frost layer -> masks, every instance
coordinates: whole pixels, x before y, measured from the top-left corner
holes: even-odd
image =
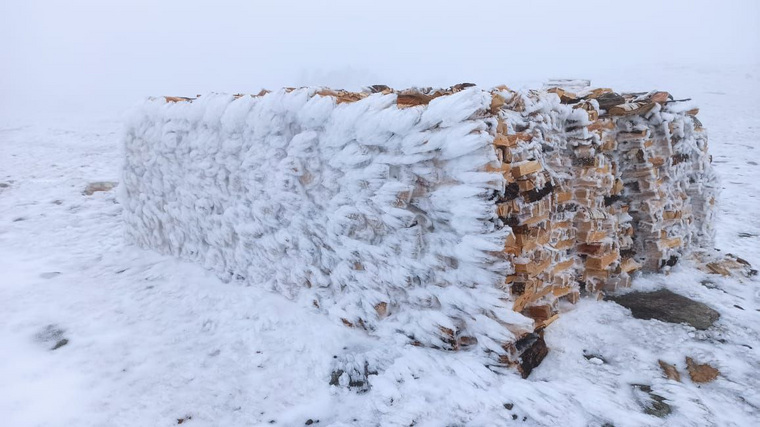
[[[346,324],[377,332],[381,328],[399,332],[422,345],[450,348],[476,343],[485,351],[503,352],[501,343],[514,341],[513,331],[530,329],[532,321],[513,311],[505,293],[497,287],[512,268],[501,256],[510,228],[497,229],[496,207],[488,195],[505,187],[502,174],[486,171],[486,165],[496,160],[493,142],[494,119],[486,113],[491,101],[490,93],[473,88],[432,100],[426,107],[398,108],[396,94],[374,94],[355,102],[339,103],[334,97],[317,95],[315,89],[284,90],[258,97],[205,96],[191,102],[167,103],[164,99],[148,101],[130,117],[125,134],[126,160],[122,185],[127,235],[139,245],[198,262],[227,280],[237,280],[281,293],[318,308]]]

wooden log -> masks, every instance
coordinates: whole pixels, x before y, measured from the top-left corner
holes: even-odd
[[[533,319],[534,321],[539,323],[544,321],[550,318],[554,314],[552,306],[549,304],[543,304],[537,305],[529,306],[522,311],[522,314]]]
[[[667,102],[672,98],[668,92],[658,91],[659,92],[655,92],[649,97],[649,101],[661,104],[665,104]]]
[[[603,231],[589,231],[584,233],[579,233],[579,241],[586,243],[596,243],[601,242],[607,237],[607,233]]]
[[[568,249],[574,246],[575,244],[575,239],[567,239],[558,242],[552,245],[553,248],[559,250],[563,250]]]
[[[513,147],[517,144],[515,139],[510,139],[507,135],[499,134],[497,135],[496,135],[494,139],[493,144],[498,147],[504,147],[508,148]]]
[[[165,96],[164,98],[166,102],[174,103],[179,102],[188,102],[193,100],[193,98],[181,97]]]
[[[536,326],[536,330],[542,330],[549,326],[552,323],[559,318],[559,313],[558,313],[556,314],[555,314],[549,318],[541,322]]]
[[[632,102],[619,105],[609,108],[609,114],[613,116],[620,116],[641,115],[645,114],[651,110],[655,105],[655,103]]]
[[[573,193],[569,191],[564,191],[560,192],[556,192],[556,203],[564,203],[572,200],[573,198]]]
[[[512,174],[515,178],[519,178],[528,174],[536,172],[542,170],[542,166],[539,162],[534,160],[535,161],[528,161],[519,165],[512,167]]]
[[[513,306],[514,311],[520,312],[529,304],[545,296],[552,291],[552,286],[545,286],[539,290],[532,290],[529,292],[527,291],[521,295],[516,299]]]
[[[534,277],[548,268],[551,264],[551,259],[548,258],[544,260],[539,262],[530,261],[525,263],[515,263],[514,268],[516,273],[521,273],[526,274],[530,277]]]
[[[529,225],[527,226],[534,225],[540,223],[549,219],[549,213],[545,213],[547,214],[537,215],[531,216],[519,222],[519,225]]]
[[[556,275],[570,268],[574,265],[576,259],[572,258],[571,258],[556,264],[552,269],[551,272],[552,275]]]
[[[519,255],[521,252],[521,247],[518,245],[516,237],[514,233],[509,233],[506,240],[505,247],[505,252],[514,255]]]
[[[620,267],[622,272],[629,273],[630,273],[639,269],[643,266],[640,264],[632,258],[626,258],[621,262],[621,266]]]
[[[492,93],[492,99],[490,105],[490,110],[492,114],[497,114],[501,107],[506,104],[506,101],[504,97],[496,93]]]
[[[610,277],[610,272],[606,270],[599,270],[590,268],[586,268],[583,274],[586,281],[590,278],[607,279]]]
[[[673,248],[682,246],[682,241],[680,237],[673,237],[675,238],[670,238],[662,240],[661,241],[661,246],[664,247],[669,248]]]
[[[645,129],[645,130],[626,132],[618,132],[617,137],[617,141],[631,141],[641,139],[646,139],[648,135],[649,131]]]
[[[619,254],[615,252],[599,257],[588,257],[586,260],[586,267],[596,270],[603,270],[610,266],[614,262],[618,260]]]
[[[436,92],[432,94],[426,94],[419,92],[414,92],[411,91],[407,92],[402,92],[397,95],[397,106],[400,108],[408,108],[417,106],[422,105],[427,105],[432,100],[438,97],[443,95],[443,93]]]
[[[682,218],[683,213],[680,211],[664,211],[662,215],[664,220],[671,220],[678,219]]]

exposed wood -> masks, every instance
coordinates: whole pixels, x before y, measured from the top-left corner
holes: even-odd
[[[621,270],[626,273],[630,273],[641,268],[642,266],[632,258],[625,258],[621,263]]]
[[[535,161],[529,161],[512,167],[512,173],[515,178],[519,178],[528,174],[537,172],[543,169],[539,162],[534,160]]]
[[[708,364],[698,364],[690,357],[686,357],[687,370],[692,381],[696,383],[705,383],[710,382],[716,379],[720,373],[719,370]]]
[[[675,366],[667,363],[661,360],[658,360],[658,363],[666,377],[667,378],[675,381],[680,382],[681,380],[680,374]]]
[[[374,308],[380,318],[386,317],[387,313],[387,303],[385,302],[381,302],[374,306]]]
[[[166,102],[174,103],[179,102],[186,102],[191,101],[195,98],[180,97],[166,96],[164,98]]]
[[[536,330],[542,330],[544,329],[560,317],[558,312],[557,314],[555,314],[549,318],[541,322],[536,326]]]
[[[639,115],[644,114],[651,110],[655,105],[655,103],[650,103],[633,102],[615,106],[609,109],[609,114],[613,116],[618,116]]]
[[[586,267],[592,269],[599,270],[603,270],[610,266],[613,262],[617,261],[618,257],[618,253],[611,253],[600,257],[591,257],[587,258],[586,263]]]

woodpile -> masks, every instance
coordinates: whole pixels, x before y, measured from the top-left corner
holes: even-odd
[[[348,326],[379,334],[384,328],[408,336],[412,344],[451,350],[478,348],[490,356],[493,364],[514,366],[526,376],[547,352],[542,331],[558,317],[562,302],[575,303],[583,295],[601,299],[605,292],[629,286],[636,271],[667,271],[694,248],[711,247],[717,185],[710,164],[706,134],[688,100],[676,100],[666,92],[624,93],[591,88],[588,81],[554,81],[539,90],[517,92],[503,86],[486,91],[465,83],[446,89],[407,89],[400,92],[379,84],[359,93],[321,88],[286,89],[258,94],[193,98],[171,97],[150,101],[126,131],[125,204],[128,234],[140,245],[200,262],[224,277],[264,286],[292,297],[298,295]]]
[[[716,183],[710,167],[706,135],[693,110],[685,110],[666,92],[619,94],[609,89],[591,89],[573,81],[548,84],[545,90],[517,93],[500,87],[493,93],[500,106],[494,113],[498,121],[494,145],[509,183],[497,200],[499,218],[512,229],[516,238],[508,243],[506,251],[516,270],[505,279],[516,310],[534,319],[539,329],[556,316],[558,300],[576,301],[580,291],[600,299],[604,292],[631,285],[631,275],[638,271],[660,271],[670,269],[691,247],[711,246]]]

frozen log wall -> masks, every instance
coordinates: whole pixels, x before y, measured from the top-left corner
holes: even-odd
[[[122,187],[127,235],[141,246],[201,263],[223,278],[270,289],[323,311],[342,323],[381,335],[400,332],[415,344],[447,349],[473,348],[488,354],[495,363],[520,366],[523,351],[540,360],[541,330],[556,317],[560,300],[576,301],[581,291],[594,295],[627,284],[633,271],[666,269],[694,247],[711,245],[711,218],[715,187],[706,149],[706,136],[694,113],[662,92],[622,95],[601,88],[573,93],[560,87],[518,93],[502,87],[491,90],[461,85],[445,90],[409,90],[397,92],[382,86],[355,93],[314,88],[288,89],[253,96],[211,95],[195,99],[165,98],[150,100],[132,114],[125,131],[126,160]]]

